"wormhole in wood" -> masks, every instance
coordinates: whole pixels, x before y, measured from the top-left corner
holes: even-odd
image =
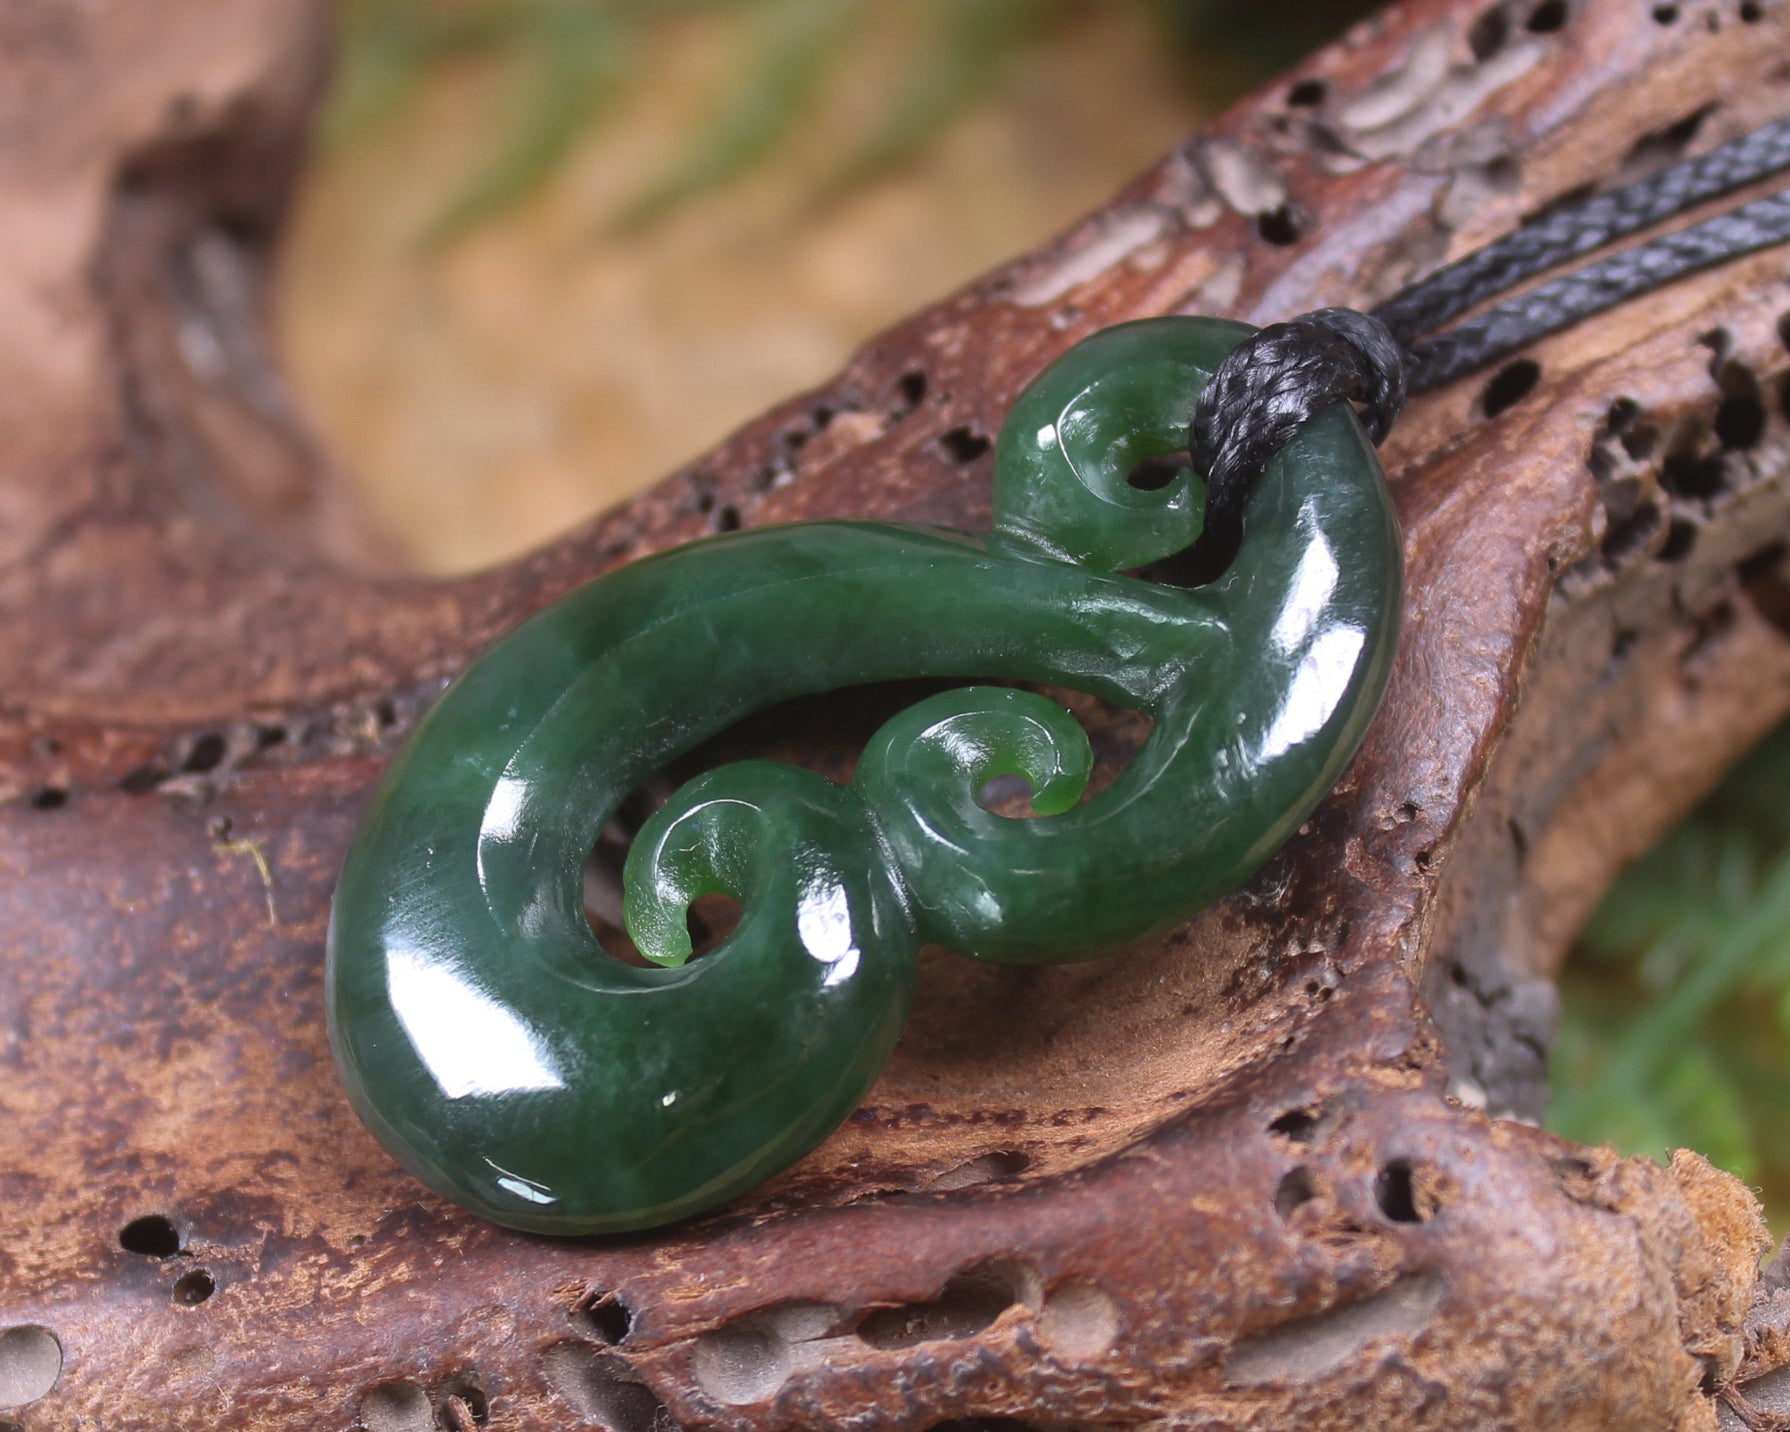
[[[1509,363],[1497,372],[1486,384],[1482,394],[1481,405],[1485,417],[1490,419],[1507,410],[1534,390],[1541,376],[1541,366],[1532,359],[1522,358]]]
[[[595,1341],[612,1346],[624,1341],[632,1328],[632,1313],[625,1303],[613,1292],[595,1292],[586,1295],[572,1310],[572,1317]]]
[[[60,1342],[50,1330],[41,1326],[25,1325],[10,1328],[0,1333],[0,1407],[15,1408],[35,1402],[51,1391],[60,1377],[63,1355]]]
[[[1277,1187],[1274,1201],[1277,1213],[1284,1220],[1290,1218],[1297,1208],[1315,1199],[1318,1195],[1317,1183],[1310,1169],[1300,1165],[1288,1171],[1281,1179]]]
[[[928,1341],[966,1338],[987,1328],[1009,1308],[1026,1301],[1036,1302],[1036,1275],[1015,1260],[995,1259],[964,1269],[949,1280],[935,1299],[875,1310],[855,1330],[860,1341],[880,1349],[900,1349]]]
[[[119,1244],[127,1251],[148,1257],[167,1258],[180,1252],[183,1245],[180,1232],[171,1220],[162,1215],[145,1215],[129,1222],[119,1231]]]
[[[173,1284],[172,1299],[175,1304],[185,1307],[195,1307],[209,1300],[216,1288],[216,1279],[207,1269],[193,1269],[183,1275]]]

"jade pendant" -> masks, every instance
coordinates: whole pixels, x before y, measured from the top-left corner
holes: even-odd
[[[350,1100],[373,1132],[423,1183],[472,1212],[517,1228],[567,1235],[660,1226],[726,1202],[809,1152],[860,1103],[899,1036],[924,942],[1000,962],[1073,962],[1184,920],[1246,877],[1306,819],[1358,744],[1384,687],[1399,624],[1402,555],[1378,460],[1346,404],[1315,419],[1271,464],[1249,500],[1241,551],[1218,580],[1185,590],[1124,574],[1187,548],[1200,532],[1204,484],[1190,470],[1150,492],[1126,480],[1140,460],[1182,449],[1199,390],[1247,325],[1167,317],[1111,327],[1076,346],[1030,385],[1008,415],[996,447],[993,534],[984,537],[881,523],[827,522],[746,531],[689,544],[606,574],[524,623],[475,662],[421,724],[375,794],[341,875],[332,914],[326,979],[331,1041]],[[1092,760],[1084,732],[1058,704],[1022,688],[970,685],[916,704],[873,736],[849,785],[768,761],[727,765],[691,781],[651,818],[630,849],[624,877],[629,933],[656,968],[628,967],[603,952],[584,914],[581,873],[597,836],[629,793],[668,762],[753,710],[800,695],[905,676],[1035,682],[1076,689],[1151,715],[1149,740],[1109,787],[1082,799]],[[716,951],[691,963],[685,909],[700,894],[726,892],[742,902],[741,923]],[[1031,782],[1034,817],[1005,819],[978,803],[985,782],[1005,773]]]

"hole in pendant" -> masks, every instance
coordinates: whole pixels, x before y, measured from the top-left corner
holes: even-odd
[[[1286,102],[1289,106],[1303,108],[1314,108],[1322,106],[1328,97],[1328,86],[1324,80],[1315,78],[1301,81],[1293,85],[1287,95]]]
[[[618,962],[638,968],[658,967],[643,957],[627,930],[624,914],[624,871],[628,849],[639,828],[671,792],[667,783],[655,782],[632,793],[595,843],[584,868],[583,894],[586,917],[604,952]],[[719,947],[737,927],[744,908],[733,894],[716,893],[699,896],[686,909],[686,925],[692,945],[691,961],[702,957]]]
[[[1191,471],[1192,459],[1190,453],[1184,449],[1178,451],[1145,457],[1136,463],[1127,474],[1127,484],[1135,490],[1150,492],[1163,490],[1175,482],[1182,473]]]
[[[836,780],[849,779],[850,767],[841,768],[836,757],[842,746],[855,755],[882,723],[909,704],[963,683],[920,679],[881,683],[784,701],[748,716],[643,781],[622,801],[593,844],[582,870],[582,899],[586,918],[602,950],[618,962],[637,968],[656,968],[640,954],[625,926],[623,873],[632,840],[654,812],[686,782],[701,773],[740,759],[766,759],[807,767]],[[700,896],[686,916],[695,958],[714,950],[732,932],[743,912],[733,895]]]
[[[603,953],[637,969],[656,968],[642,956],[625,929],[624,872],[631,843],[655,811],[685,783],[703,773],[742,760],[765,760],[810,770],[835,782],[849,783],[859,755],[876,732],[893,716],[924,699],[972,684],[1011,685],[1003,681],[976,682],[971,678],[917,678],[859,685],[782,701],[746,716],[644,780],[622,802],[593,843],[582,869],[582,902],[586,919]],[[1086,730],[1096,759],[1080,801],[1092,801],[1109,787],[1147,741],[1155,723],[1150,715],[1085,693],[1049,687],[1039,687]],[[694,957],[702,957],[726,941],[744,914],[733,894],[719,894],[695,900],[687,916]],[[1030,788],[999,782],[989,791],[986,805],[1001,805],[996,814],[1030,817]],[[1024,805],[1006,808],[1011,796],[1021,796]]]
[[[1223,576],[1235,559],[1240,548],[1240,536],[1229,541],[1209,527],[1190,547],[1136,571],[1139,578],[1166,586],[1188,589],[1204,586]]]
[[[717,893],[697,897],[686,911],[686,921],[692,944],[692,959],[700,958],[718,948],[733,932],[740,920],[743,908],[740,901],[731,894]]]
[[[655,778],[629,794],[600,834],[584,865],[582,893],[586,917],[603,950],[620,963],[640,968],[653,967],[640,953],[627,932],[623,910],[623,874],[628,848],[641,826],[669,796],[673,788],[668,781]]]
[[[641,827],[677,787],[670,777],[661,773],[630,793],[598,838],[584,864],[582,895],[586,917],[604,952],[621,963],[637,968],[658,968],[641,954],[627,930],[624,913],[624,869],[630,845]],[[691,960],[703,957],[721,945],[737,926],[742,914],[741,904],[733,894],[717,893],[697,897],[686,910],[686,925],[692,944]]]
[[[1035,815],[1032,805],[1033,786],[1025,776],[1017,774],[1003,774],[992,777],[985,782],[978,793],[978,803],[989,812],[1009,818],[1026,818]]]

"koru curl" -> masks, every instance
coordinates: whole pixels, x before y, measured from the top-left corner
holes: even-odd
[[[876,522],[827,522],[731,533],[639,561],[577,590],[500,641],[467,671],[420,726],[377,792],[347,862],[331,916],[327,986],[332,1044],[354,1107],[393,1153],[433,1189],[480,1215],[522,1229],[582,1235],[654,1227],[718,1205],[790,1164],[820,1142],[864,1097],[900,1034],[922,943],[990,961],[1049,963],[1082,960],[1186,919],[1248,875],[1306,819],[1356,747],[1384,688],[1398,628],[1402,574],[1398,531],[1377,458],[1347,402],[1305,421],[1248,492],[1237,553],[1217,579],[1185,589],[1126,574],[1189,549],[1201,535],[1206,485],[1189,467],[1147,492],[1127,480],[1140,461],[1185,450],[1199,392],[1248,325],[1167,317],[1122,325],[1087,338],[1041,375],[1013,405],[996,447],[993,532],[986,538]],[[1058,704],[1023,688],[970,685],[895,715],[871,740],[849,785],[771,762],[740,762],[694,778],[651,817],[631,848],[624,876],[628,930],[655,968],[628,967],[605,954],[585,917],[581,875],[597,835],[641,782],[745,714],[794,697],[907,676],[995,680],[1069,687],[1151,716],[1149,740],[1106,789],[1084,796],[1092,761],[1085,734]],[[693,964],[684,915],[693,899],[724,891],[742,902],[741,923],[717,950]],[[1006,773],[1031,782],[1034,817],[1005,819],[980,805],[984,783]]]

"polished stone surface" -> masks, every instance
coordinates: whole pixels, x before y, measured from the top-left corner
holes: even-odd
[[[369,810],[337,890],[328,958],[332,1040],[349,1094],[368,1125],[426,1184],[473,1211],[515,1227],[562,1233],[614,1232],[663,1224],[724,1202],[812,1149],[863,1097],[900,1032],[921,942],[1000,962],[1083,959],[1188,917],[1253,871],[1311,813],[1357,744],[1383,689],[1396,637],[1402,574],[1397,528],[1374,453],[1344,407],[1321,416],[1271,465],[1248,506],[1242,552],[1218,580],[1186,590],[1123,574],[1184,549],[1199,533],[1203,484],[1190,472],[1147,492],[1127,481],[1139,460],[1182,448],[1198,388],[1246,326],[1174,317],[1118,326],[1084,341],[1035,381],[1012,408],[996,449],[995,532],[986,539],[877,523],[815,523],[720,536],[635,563],[576,591],[499,642],[451,689],[401,754]],[[658,969],[627,967],[604,954],[584,916],[581,870],[598,834],[628,793],[667,762],[754,709],[858,683],[918,676],[1053,683],[1149,713],[1147,743],[1108,789],[1081,801],[1091,757],[1077,723],[1042,695],[989,685],[947,692],[896,716],[870,742],[851,786],[762,761],[720,768],[680,789],[637,836],[626,870],[629,931]],[[742,900],[743,920],[719,950],[692,964],[683,911],[694,897],[724,891]],[[1035,818],[1009,820],[980,806],[982,785],[1003,773],[1032,782]]]

